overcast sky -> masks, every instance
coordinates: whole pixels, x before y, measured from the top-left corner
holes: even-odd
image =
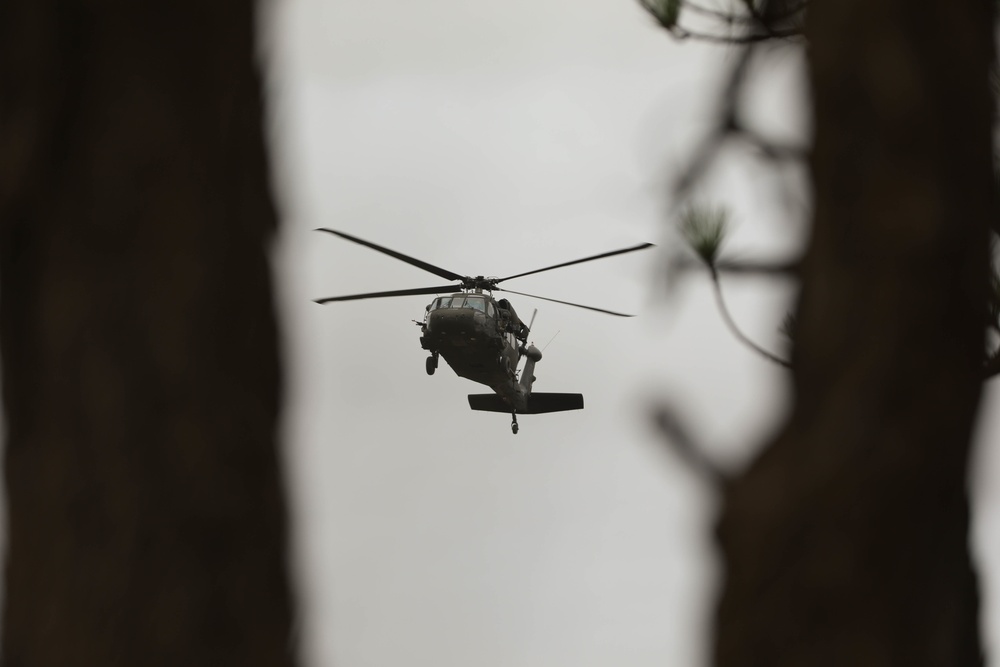
[[[785,374],[737,344],[722,324],[703,275],[665,286],[662,267],[677,244],[667,222],[665,190],[710,124],[730,55],[717,47],[675,43],[630,0],[386,1],[276,0],[262,22],[270,71],[274,161],[284,219],[278,266],[291,376],[286,421],[305,659],[310,666],[498,667],[702,664],[715,569],[710,539],[713,502],[703,485],[657,442],[648,413],[661,400],[675,405],[722,462],[745,459],[779,422],[786,401]],[[557,335],[536,369],[538,391],[582,392],[588,406],[581,412],[521,417],[521,433],[511,435],[508,415],[470,412],[465,395],[487,390],[457,376],[444,365],[428,378],[415,324],[429,299],[420,296],[318,306],[315,297],[440,284],[439,277],[312,229],[321,226],[339,229],[463,274],[507,275],[647,240],[657,249],[524,278],[510,288],[639,314],[624,320],[522,297],[510,299],[524,318],[539,309],[532,337],[539,348]],[[733,154],[714,171],[700,196],[734,210],[730,251],[746,257],[782,256],[802,243],[801,208],[783,198],[776,178],[746,155]],[[770,55],[745,109],[755,125],[790,140],[807,136],[799,60],[785,52]],[[763,346],[784,352],[778,329],[792,292],[785,285],[737,282],[726,286],[736,320]],[[995,505],[996,456],[984,456],[979,494],[984,507]],[[999,542],[994,511],[980,517],[979,549],[993,554]]]

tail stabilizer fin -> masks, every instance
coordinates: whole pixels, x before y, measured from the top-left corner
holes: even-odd
[[[538,414],[583,409],[584,407],[584,402],[582,394],[574,393],[541,393],[535,392],[529,395],[527,409],[523,414]]]
[[[516,410],[517,414],[539,414],[584,409],[584,402],[582,394],[556,393],[532,393],[528,397],[526,410]],[[509,414],[515,411],[497,394],[472,394],[468,396],[470,408],[477,411],[499,412]]]
[[[471,410],[483,411],[500,412],[510,414],[512,411],[511,407],[501,399],[499,395],[493,394],[472,394],[467,396]]]

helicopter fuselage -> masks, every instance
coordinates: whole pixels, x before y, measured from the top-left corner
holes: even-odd
[[[528,356],[531,362],[537,361],[541,355],[534,349],[526,346],[527,329],[506,300],[497,301],[483,293],[456,293],[449,296],[437,298],[427,307],[424,321],[421,326],[421,347],[429,351],[435,361],[433,366],[429,363],[427,372],[433,372],[438,354],[444,359],[457,375],[490,387],[510,406],[510,411],[525,410],[534,375],[529,371],[518,381],[517,366],[521,356]]]

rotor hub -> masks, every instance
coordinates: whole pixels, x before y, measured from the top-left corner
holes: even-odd
[[[478,290],[493,291],[496,287],[500,279],[493,277],[487,277],[481,276],[471,277],[467,276],[462,278],[462,288],[465,290]]]

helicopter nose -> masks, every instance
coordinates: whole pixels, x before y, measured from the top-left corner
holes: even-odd
[[[475,322],[474,311],[462,310],[440,310],[432,312],[428,322],[429,329],[442,334],[461,334],[472,333],[475,329]]]
[[[456,310],[443,310],[432,313],[432,321],[436,328],[443,330],[449,330],[458,328],[465,324],[468,319],[462,311]]]

